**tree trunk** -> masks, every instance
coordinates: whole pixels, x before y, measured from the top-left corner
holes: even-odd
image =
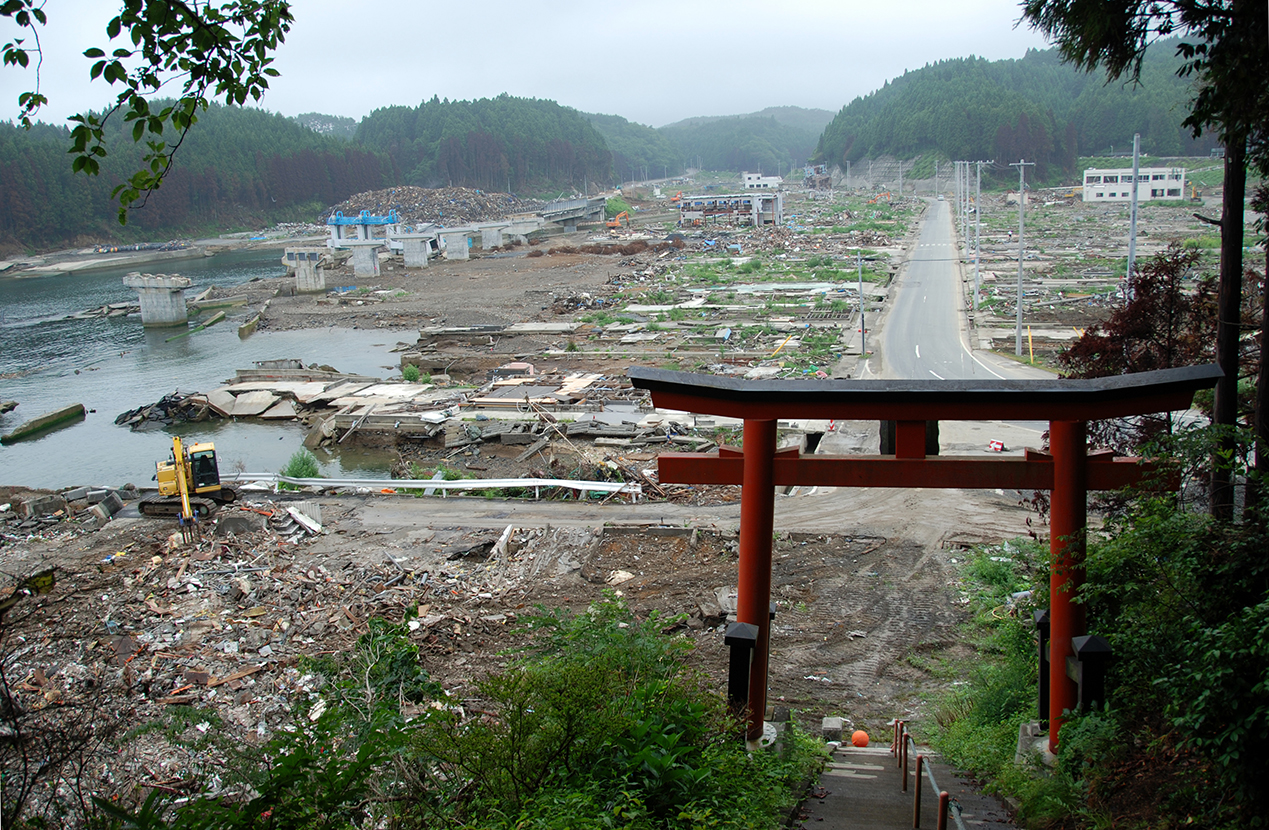
[[[1245,137],[1240,134],[1226,142],[1221,229],[1221,247],[1216,360],[1225,375],[1216,384],[1214,406],[1214,423],[1231,431],[1237,420],[1237,403],[1242,270],[1243,220],[1246,176],[1245,159]],[[1227,521],[1233,519],[1234,487],[1229,462],[1235,450],[1234,436],[1230,433],[1219,440],[1217,456],[1213,458],[1211,478],[1211,513],[1214,518]]]
[[[1262,294],[1262,314],[1260,336],[1260,360],[1257,379],[1254,419],[1255,453],[1254,468],[1257,474],[1255,482],[1249,482],[1247,494],[1247,506],[1252,520],[1263,527],[1268,517],[1264,502],[1269,480],[1269,360],[1265,350],[1269,345],[1269,240],[1265,246],[1267,255],[1265,277]]]

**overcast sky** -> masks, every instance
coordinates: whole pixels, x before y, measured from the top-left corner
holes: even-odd
[[[908,70],[951,57],[1020,58],[1028,48],[1046,48],[1043,38],[1025,26],[1014,27],[1021,13],[1016,0],[908,0],[833,2],[826,0],[657,0],[445,3],[424,3],[408,0],[298,0],[292,4],[296,22],[275,62],[283,76],[274,80],[262,106],[285,115],[314,111],[359,119],[378,107],[416,104],[435,95],[453,100],[508,94],[554,100],[583,111],[615,114],[656,127],[691,116],[741,114],[771,106],[792,105],[834,111]],[[41,87],[50,100],[40,117],[49,122],[111,101],[107,84],[88,81],[89,61],[80,54],[89,46],[107,47],[103,26],[117,7],[107,0],[48,0]],[[14,118],[18,93],[33,87],[34,72],[0,68],[0,121]],[[0,41],[11,41],[17,27],[0,20]]]

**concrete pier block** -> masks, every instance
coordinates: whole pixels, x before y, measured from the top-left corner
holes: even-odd
[[[124,285],[138,292],[143,326],[150,327],[161,327],[186,325],[188,316],[184,290],[192,284],[189,279],[178,275],[155,275],[132,272],[123,278]]]
[[[296,277],[296,287],[297,293],[322,293],[326,291],[325,271],[321,264],[321,257],[326,252],[324,248],[307,247],[285,248],[285,257],[287,265],[294,268]]]
[[[481,228],[481,244],[483,249],[488,250],[494,247],[500,247],[503,243],[503,230],[500,226],[493,228]]]
[[[427,238],[402,237],[404,265],[407,268],[428,268],[431,249],[431,240]]]
[[[465,230],[456,232],[441,232],[440,236],[443,241],[444,253],[446,260],[469,260],[468,240],[471,232]]]
[[[355,275],[359,277],[378,277],[381,273],[379,260],[375,247],[369,246],[355,246],[352,259]]]

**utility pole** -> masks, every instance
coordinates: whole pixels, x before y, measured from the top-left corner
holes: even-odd
[[[976,312],[980,302],[981,281],[980,272],[981,248],[981,171],[984,161],[976,161],[977,169],[977,176],[975,202],[976,231],[975,244],[975,275],[974,308]]]
[[[968,243],[965,232],[966,200],[967,195],[966,182],[964,175],[968,163],[964,161],[956,161],[957,201],[957,221],[960,226],[960,243],[964,245],[967,253]]]
[[[939,162],[936,158],[935,168],[934,183],[934,191],[936,195],[939,191],[938,183],[939,179]]]
[[[1139,186],[1139,153],[1140,137],[1139,133],[1134,135],[1133,144],[1132,188],[1130,206],[1130,231],[1128,245],[1125,296],[1127,298],[1135,263],[1138,210]]]
[[[1019,163],[1011,163],[1010,166],[1019,166],[1019,191],[1018,195],[1019,209],[1019,237],[1018,270],[1016,300],[1016,322],[1015,355],[1022,356],[1022,313],[1023,291],[1022,287],[1024,246],[1025,184],[1025,166],[1034,166],[1035,163],[1028,163],[1022,158]]]
[[[968,213],[970,201],[969,180],[970,161],[962,161],[962,168],[963,181],[962,188],[962,236],[967,254],[968,252]]]
[[[859,321],[861,340],[861,358],[867,354],[866,347],[866,332],[864,314],[864,301],[862,271],[862,249],[857,249],[858,296],[859,306]]]
[[[903,191],[903,169],[902,171],[903,163],[901,158],[899,161],[899,178],[898,176],[899,184],[898,190],[900,198],[902,197]]]

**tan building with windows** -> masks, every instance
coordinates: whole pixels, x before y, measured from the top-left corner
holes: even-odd
[[[1083,202],[1101,202],[1105,201],[1130,202],[1133,184],[1131,168],[1087,169],[1084,174]],[[1179,167],[1161,168],[1144,168],[1139,168],[1137,186],[1139,201],[1162,200],[1182,200],[1185,196],[1185,170]]]

